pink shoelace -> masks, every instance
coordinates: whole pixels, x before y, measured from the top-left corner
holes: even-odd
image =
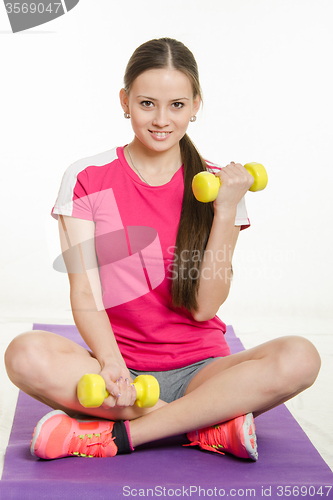
[[[117,447],[115,443],[113,443],[116,437],[112,437],[112,428],[111,430],[103,431],[102,433],[92,434],[82,434],[78,435],[74,434],[70,441],[68,449],[68,454],[79,456],[92,458],[93,457],[106,457],[106,449],[111,443],[111,453],[108,453],[108,456],[115,456],[117,452]]]

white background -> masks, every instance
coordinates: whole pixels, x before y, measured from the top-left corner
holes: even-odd
[[[205,0],[170,0],[163,5],[151,0],[119,2],[107,0],[82,1],[65,16],[29,31],[15,34],[1,34],[0,43],[2,58],[1,97],[1,236],[0,301],[2,310],[33,317],[41,309],[68,315],[67,277],[52,271],[52,249],[49,257],[46,234],[57,233],[56,222],[49,217],[65,169],[76,160],[130,142],[132,135],[129,121],[124,120],[118,97],[127,60],[138,44],[155,37],[169,36],[181,39],[194,53],[199,65],[205,105],[195,124],[190,124],[189,133],[203,155],[210,160],[223,165],[232,160],[241,162],[258,161],[265,165],[269,176],[269,184],[265,192],[247,194],[247,205],[252,227],[241,235],[234,262],[235,276],[232,292],[225,307],[228,321],[233,321],[234,314],[240,307],[245,314],[265,311],[296,314],[300,321],[309,316],[332,317],[332,234],[331,229],[333,165],[332,150],[332,96],[333,2],[320,0]],[[9,30],[9,22],[2,11],[0,30]]]
[[[311,336],[324,355],[332,348],[332,250],[333,240],[331,231],[333,166],[332,142],[333,88],[332,56],[333,50],[333,1],[329,0],[172,0],[163,3],[150,0],[82,0],[72,11],[52,22],[22,33],[12,34],[4,8],[0,4],[1,102],[0,267],[0,317],[3,324],[22,321],[71,322],[67,276],[52,270],[52,261],[57,255],[57,223],[49,216],[65,169],[76,160],[128,143],[133,138],[129,120],[124,120],[118,97],[127,60],[138,45],[151,38],[167,36],[181,40],[193,51],[199,66],[205,103],[196,123],[190,124],[189,133],[204,157],[223,166],[230,161],[264,163],[270,181],[265,191],[245,195],[252,227],[241,233],[234,258],[234,280],[228,301],[220,310],[221,319],[234,326],[246,346],[277,334],[294,333]],[[322,414],[333,409],[332,400],[325,398],[314,402]]]

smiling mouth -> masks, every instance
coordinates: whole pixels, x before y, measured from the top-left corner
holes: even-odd
[[[149,130],[149,132],[159,137],[165,137],[171,134],[171,132],[163,132],[151,130]]]

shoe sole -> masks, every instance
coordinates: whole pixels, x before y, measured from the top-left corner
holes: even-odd
[[[244,442],[246,450],[249,456],[252,460],[257,461],[258,459],[257,442],[255,430],[254,418],[252,413],[250,413],[245,416],[245,420],[243,424],[243,428]]]
[[[60,410],[54,410],[45,415],[37,424],[35,428],[31,442],[30,450],[32,455],[38,458],[34,451],[35,449],[35,445],[42,427],[45,422],[51,418],[56,415],[66,415],[67,417],[66,413]]]

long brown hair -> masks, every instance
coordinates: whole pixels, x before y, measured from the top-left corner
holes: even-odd
[[[207,242],[213,219],[213,203],[204,204],[197,201],[192,192],[192,180],[194,175],[201,171],[206,169],[206,164],[187,134],[180,141],[181,156],[184,168],[184,193],[181,214],[175,247],[173,266],[172,293],[172,298],[174,306],[182,306],[191,311],[198,309],[197,300],[197,293],[199,285],[200,265]],[[149,41],[136,48],[127,65],[124,78],[124,87],[128,94],[135,79],[146,70],[170,67],[186,74],[192,83],[193,91],[193,98],[198,96],[202,97],[197,64],[192,52],[182,43],[176,40],[168,38],[162,38]]]

